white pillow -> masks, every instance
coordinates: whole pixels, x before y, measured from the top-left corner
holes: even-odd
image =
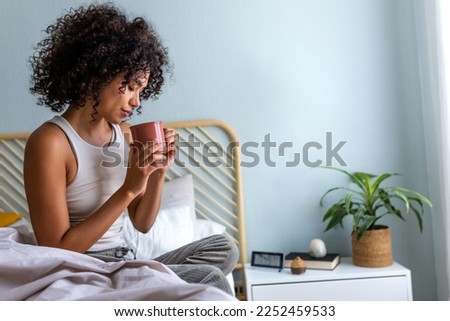
[[[134,229],[128,216],[126,215],[124,221],[124,238],[129,247],[135,250],[137,259],[150,259],[194,241],[195,233],[195,220],[196,222],[194,191],[193,179],[192,175],[187,175],[164,183],[161,200],[160,210],[154,224],[148,233],[143,234]]]
[[[160,210],[154,224],[149,232],[145,234],[138,232],[133,226],[127,214],[125,215],[123,229],[125,241],[129,247],[135,250],[137,259],[151,259],[182,246],[205,237],[215,234],[221,234],[225,232],[225,226],[210,220],[200,219],[196,219],[195,210],[194,188],[192,174],[163,183],[164,184],[162,196]]]
[[[215,234],[221,234],[225,233],[226,227],[223,225],[219,223],[210,220],[202,219],[196,219],[195,222],[195,233],[194,240],[198,240]]]
[[[194,226],[194,221],[191,219],[189,206],[178,206],[160,210],[154,224],[148,233],[144,234],[137,231],[133,226],[127,214],[124,220],[124,237],[129,247],[135,250],[137,259],[153,259],[165,253],[180,247],[193,241],[195,233]]]
[[[189,206],[189,213],[194,221],[196,216],[195,211],[195,205],[194,190],[193,179],[192,175],[187,175],[182,177],[171,180],[164,183],[162,195],[160,208],[163,209],[170,208],[178,206]]]

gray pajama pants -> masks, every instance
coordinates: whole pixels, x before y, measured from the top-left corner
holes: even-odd
[[[225,276],[233,271],[239,257],[239,250],[233,241],[225,235],[214,235],[209,237],[199,240],[159,256],[154,259],[166,265],[182,279],[189,283],[197,283],[213,285],[225,291],[230,294],[233,294],[229,283]]]
[[[193,283],[208,284],[217,287],[230,294],[233,294],[226,276],[227,274],[231,273],[238,261],[239,255],[239,251],[235,243],[228,237],[224,235],[212,235],[212,236],[201,239],[164,254],[154,259],[166,265],[183,280],[189,283]],[[98,258],[104,261],[117,261],[124,260],[125,256],[122,253],[122,248],[118,248],[94,252],[85,252],[85,254]]]

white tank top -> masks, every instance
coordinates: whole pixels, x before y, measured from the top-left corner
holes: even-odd
[[[122,132],[119,125],[111,124],[113,130],[113,134],[111,142],[108,146],[101,147],[93,146],[82,139],[66,119],[61,116],[56,116],[48,121],[55,124],[64,131],[70,143],[77,162],[77,172],[75,178],[67,187],[66,195],[70,222],[72,227],[83,221],[93,213],[113,195],[120,187],[124,181],[126,173],[126,165],[128,162],[128,149]],[[125,245],[122,233],[123,217],[123,213],[109,229],[88,251],[97,251]]]

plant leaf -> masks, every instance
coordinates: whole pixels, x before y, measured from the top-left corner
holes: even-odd
[[[358,226],[357,231],[358,231],[357,238],[359,240],[361,238],[365,231],[372,228],[375,224],[375,223],[379,218],[380,217],[372,216],[366,216],[366,218],[363,223]]]
[[[329,220],[327,227],[326,225],[325,231],[327,231],[333,228],[338,225],[338,224],[342,226],[342,221],[345,216],[349,214],[347,211],[345,211],[344,207],[339,204],[335,204],[324,214],[323,221]]]
[[[398,187],[396,189],[405,192],[403,193],[408,193],[413,195],[417,198],[419,199],[424,203],[430,207],[432,207],[432,203],[431,202],[427,197],[420,193],[415,191],[404,188]]]
[[[420,233],[421,232],[423,232],[423,221],[421,213],[419,213],[419,212],[416,208],[412,207],[413,212],[414,212],[418,222],[419,226]]]
[[[396,173],[385,173],[378,176],[378,177],[373,184],[373,186],[375,189],[379,188],[379,185],[384,181],[390,177],[396,175],[400,175]]]

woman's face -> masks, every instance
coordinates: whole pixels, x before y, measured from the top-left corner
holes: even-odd
[[[120,124],[125,119],[129,117],[134,109],[140,107],[140,92],[148,85],[149,73],[146,73],[132,81],[123,87],[123,83],[124,79],[122,75],[115,77],[112,82],[105,87],[99,94],[100,102],[97,108],[98,116],[104,118],[111,123]]]

